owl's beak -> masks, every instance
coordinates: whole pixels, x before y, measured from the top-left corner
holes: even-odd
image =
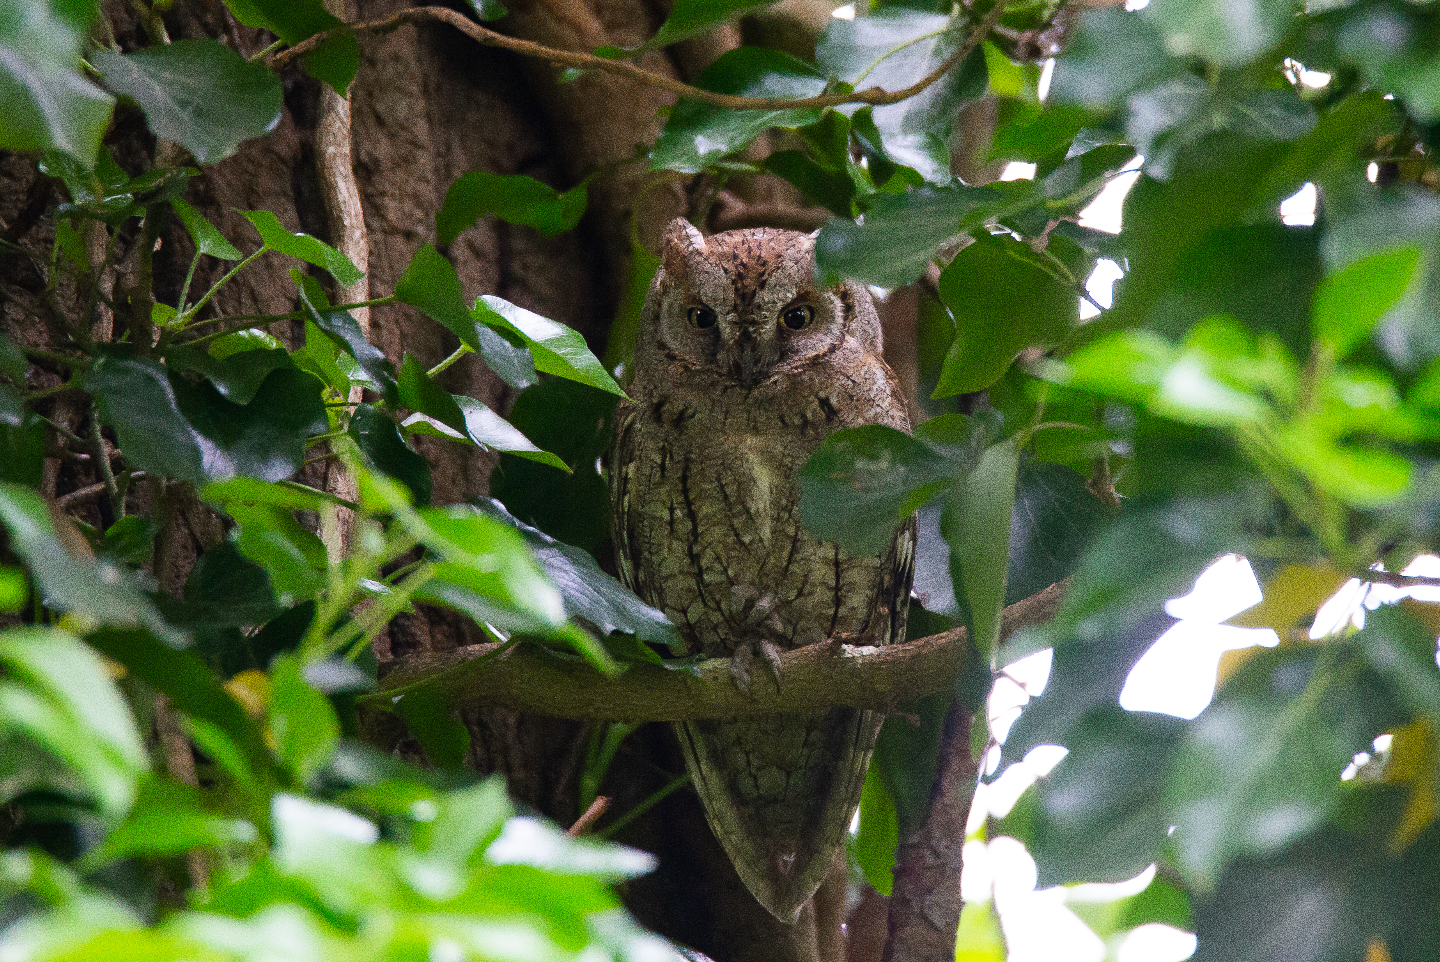
[[[738,331],[732,349],[734,367],[742,386],[747,389],[754,387],[758,382],[761,369],[761,346],[752,327],[742,326]]]

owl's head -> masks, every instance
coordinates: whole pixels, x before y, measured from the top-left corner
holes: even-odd
[[[665,231],[661,255],[662,263],[647,303],[637,354],[637,364],[667,362],[734,382],[747,389],[846,346],[880,354],[880,328],[867,291],[852,283],[824,288],[816,280],[813,235],[768,228],[729,231],[706,238],[684,219],[676,218]]]

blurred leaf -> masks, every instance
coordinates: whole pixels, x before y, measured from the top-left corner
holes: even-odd
[[[472,741],[469,732],[463,724],[454,717],[453,711],[441,695],[432,689],[421,686],[396,697],[385,707],[404,720],[406,726],[419,743],[430,763],[438,769],[462,769]]]
[[[429,854],[455,865],[473,864],[478,856],[498,837],[505,822],[516,814],[499,776],[492,776],[468,788],[446,793],[439,801],[437,814],[433,821],[416,827],[418,845]]]
[[[0,663],[6,667],[6,680],[0,683],[0,727],[29,736],[73,767],[96,794],[96,801],[104,813],[113,817],[130,806],[139,776],[148,766],[148,758],[128,706],[115,687],[101,660],[77,638],[56,629],[28,627],[0,631]]]
[[[769,5],[776,0],[677,0],[656,34],[644,44],[642,49],[658,49],[706,32],[721,24],[739,17],[752,10]]]
[[[1094,108],[1120,106],[1131,91],[1151,85],[1181,70],[1181,65],[1166,54],[1160,33],[1149,19],[1122,9],[1116,4],[1087,10],[1057,58],[1051,86],[1053,101],[1058,104],[1074,103]]]
[[[233,154],[242,141],[265,135],[278,124],[283,110],[281,80],[263,63],[250,63],[232,49],[211,38],[195,38],[145,48],[124,56],[102,48],[91,53],[91,61],[111,90],[140,104],[155,135],[182,144],[202,164],[213,164]]]
[[[41,597],[46,605],[99,625],[142,626],[176,648],[188,643],[185,635],[167,623],[144,593],[131,572],[116,563],[77,557],[67,550],[66,543],[58,536],[47,506],[36,493],[13,485],[0,483],[0,521],[10,533],[10,549],[23,560],[36,581]]]
[[[1317,290],[1312,312],[1315,338],[1329,344],[1337,357],[1344,358],[1368,338],[1382,318],[1404,294],[1417,272],[1421,251],[1414,246],[1406,246],[1368,256],[1325,278]]]
[[[962,907],[957,933],[955,962],[1004,962],[1007,957],[1005,942],[996,910],[993,901],[966,901]]]
[[[259,833],[251,822],[224,816],[206,809],[204,796],[199,789],[179,782],[151,775],[141,782],[137,798],[124,822],[107,836],[90,861],[102,864],[125,858],[175,855],[199,848],[212,848],[258,841]]]
[[[60,150],[87,167],[93,165],[113,108],[113,99],[88,81],[79,73],[81,53],[98,10],[97,0],[28,0],[6,4],[5,15],[0,20],[0,101],[5,104],[5,122],[0,127],[0,148],[16,152]]]
[[[1339,801],[1342,783],[1336,773],[1396,720],[1395,712],[1374,675],[1364,673],[1353,649],[1335,649],[1322,659],[1319,649],[1282,648],[1260,653],[1223,687],[1214,703],[1191,724],[1174,758],[1165,794],[1176,826],[1173,840],[1178,864],[1188,878],[1203,888],[1213,885],[1226,864],[1239,856],[1271,854],[1320,828]]]
[[[26,605],[29,599],[29,581],[22,569],[4,566],[0,568],[0,613],[10,614],[17,612]]]
[[[1172,757],[1183,734],[1184,721],[1165,715],[1127,712],[1112,702],[1089,711],[1062,735],[1069,752],[1037,785],[1033,802],[1024,803],[1001,826],[1008,830],[1010,818],[1026,824],[1021,836],[1036,859],[1040,887],[1075,882],[1120,882],[1134,877],[1159,858],[1171,826],[1171,814],[1163,796],[1167,770],[1164,760]]]
[[[951,575],[958,600],[963,598],[965,619],[970,631],[971,643],[992,663],[1000,640],[1001,614],[1005,601],[1012,513],[1015,500],[1019,450],[1013,437],[985,448],[974,468],[952,488],[941,516],[940,529],[951,550]]]
[[[236,548],[264,571],[280,605],[289,607],[314,596],[321,589],[329,563],[324,546],[315,534],[297,522],[291,510],[316,510],[332,500],[322,494],[311,495],[294,487],[282,487],[245,478],[208,485],[204,490],[206,500],[220,505],[237,522],[238,530],[233,536]]]
[[[683,173],[697,173],[743,147],[770,127],[798,128],[817,121],[822,111],[808,108],[729,110],[682,99],[673,110],[650,154],[651,170],[666,169]],[[695,85],[713,92],[746,96],[797,99],[818,95],[825,90],[825,79],[812,66],[779,51],[752,47],[741,47],[722,54],[699,75]]]
[[[1370,665],[1387,681],[1397,697],[1408,706],[1414,715],[1440,719],[1440,671],[1436,665],[1436,635],[1401,606],[1384,606],[1366,614],[1365,627],[1354,636],[1354,642],[1364,654]]]
[[[309,685],[302,676],[300,662],[295,656],[281,655],[270,670],[271,686],[267,724],[277,755],[294,774],[299,783],[306,784],[329,758],[340,735],[339,722],[327,698]]]
[[[498,19],[508,15],[508,9],[498,0],[468,0],[470,6],[481,21],[488,21]]]
[[[1243,628],[1269,628],[1277,632],[1283,640],[1302,617],[1310,617],[1350,579],[1324,562],[1310,565],[1285,565],[1266,581],[1263,587],[1263,597],[1260,603],[1229,619],[1227,624]]]
[[[918,699],[907,706],[908,715],[887,715],[877,741],[870,771],[877,773],[892,804],[897,818],[899,838],[909,838],[930,809],[932,786],[939,754],[941,734],[952,697],[948,691]]]
[[[815,244],[818,272],[825,283],[837,283],[842,277],[889,288],[903,286],[922,275],[944,242],[961,233],[973,212],[997,196],[991,188],[956,185],[945,188],[925,187],[898,195],[883,195],[866,211],[863,225],[849,220],[832,220],[822,228]]]
[[[381,472],[403,483],[410,491],[417,505],[429,504],[431,493],[431,475],[428,462],[408,446],[392,419],[370,403],[356,406],[348,428],[348,432],[368,461]]]
[[[140,565],[146,564],[152,560],[155,536],[159,528],[152,519],[141,516],[131,515],[119,519],[107,529],[97,550],[100,555],[111,561]]]
[[[472,314],[478,320],[489,326],[518,336],[528,348],[534,359],[535,368],[539,371],[579,382],[621,397],[626,396],[610,374],[591,352],[579,332],[567,326],[526,310],[497,297],[487,295],[478,300]]]
[[[512,344],[483,324],[465,308],[460,280],[454,266],[427,243],[419,249],[396,285],[395,296],[401,301],[415,307],[454,333],[462,343],[481,354],[490,368],[508,384],[518,390],[536,383],[535,362],[525,349]]]
[[[866,775],[859,807],[859,829],[854,838],[855,857],[868,884],[882,895],[891,896],[893,888],[893,871],[899,839],[898,819],[894,805],[876,769],[872,767]]]
[[[1005,601],[1007,605],[1024,599],[1068,577],[1074,570],[1085,550],[1103,527],[1106,511],[1080,474],[1066,466],[1022,457],[1018,467],[1016,490],[1009,539],[1009,560]]]
[[[559,875],[583,875],[618,881],[647,873],[655,867],[655,856],[625,846],[599,842],[585,838],[572,839],[554,826],[533,818],[523,816],[510,819],[486,852],[486,860],[494,865],[527,865]]]
[[[1277,42],[1294,20],[1294,6],[1287,0],[1154,0],[1153,4],[1145,8],[1143,15],[1158,26],[1164,36],[1166,49],[1176,56],[1198,56],[1224,66],[1238,65],[1264,52]]]
[[[249,220],[259,234],[266,248],[298,259],[326,270],[342,285],[353,285],[365,276],[346,256],[334,248],[307,234],[290,232],[284,228],[275,214],[264,210],[245,211],[241,209],[240,214]]]
[[[211,222],[185,201],[177,198],[171,202],[175,210],[195,244],[197,253],[228,261],[240,260],[241,254]]]
[[[1384,764],[1383,779],[1386,784],[1405,785],[1408,796],[1401,822],[1391,839],[1391,850],[1402,851],[1415,841],[1440,816],[1440,797],[1437,793],[1437,778],[1440,774],[1440,753],[1437,749],[1437,739],[1433,724],[1428,718],[1422,718],[1396,729]]]
[[[559,590],[566,615],[572,619],[581,619],[605,634],[617,631],[627,632],[645,641],[680,651],[684,646],[675,629],[663,613],[647,604],[612,576],[604,572],[592,557],[584,551],[551,538],[543,532],[520,521],[508,512],[499,501],[479,505],[481,509],[518,530],[551,583]]]
[[[955,317],[957,334],[946,358],[934,396],[939,397],[981,390],[998,380],[1023,348],[1051,346],[1062,339],[1078,322],[1076,286],[1061,275],[1058,266],[1035,254],[1027,244],[1006,235],[994,235],[977,240],[959,252],[940,275],[939,296]]]
[[[573,229],[585,212],[587,201],[587,186],[584,182],[563,193],[526,175],[499,175],[481,171],[473,171],[458,178],[449,188],[437,217],[437,237],[440,244],[450,245],[459,234],[484,216],[493,215],[504,222],[535,228],[542,236],[551,237]]]
[[[233,543],[225,542],[203,553],[192,568],[183,591],[183,598],[196,614],[210,624],[237,627],[249,627],[262,625],[279,616],[283,610],[277,603],[266,571],[242,554]]]
[[[338,26],[341,21],[325,9],[321,0],[224,0],[239,22],[245,25],[270,30],[291,47],[315,34]],[[343,96],[359,65],[359,45],[353,33],[341,32],[325,40],[305,56],[306,71],[313,77],[327,83]]]

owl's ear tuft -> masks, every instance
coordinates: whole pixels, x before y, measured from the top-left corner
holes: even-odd
[[[683,273],[684,266],[697,257],[704,258],[707,253],[705,237],[685,218],[677,217],[670,222],[662,237],[661,259],[667,274]]]

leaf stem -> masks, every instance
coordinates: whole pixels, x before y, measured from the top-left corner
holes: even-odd
[[[467,345],[462,343],[453,353],[426,372],[427,378],[434,378],[451,366],[466,355],[474,351]]]

